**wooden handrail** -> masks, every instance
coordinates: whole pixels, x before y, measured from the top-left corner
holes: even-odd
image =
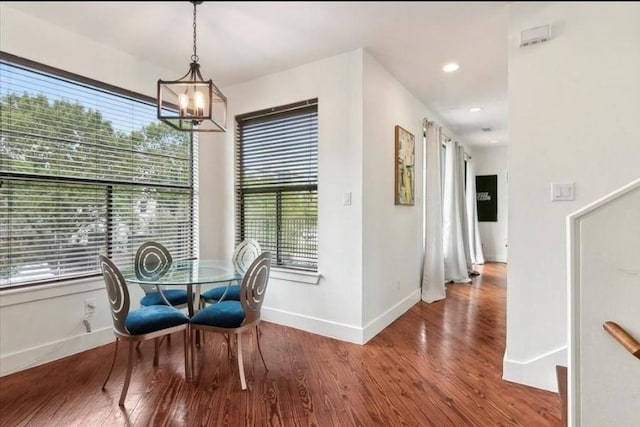
[[[629,334],[620,326],[616,323],[611,321],[607,321],[603,324],[603,328],[611,335],[626,349],[633,355],[640,360],[640,342],[639,342]]]

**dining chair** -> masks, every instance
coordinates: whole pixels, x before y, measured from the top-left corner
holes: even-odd
[[[146,279],[151,280],[163,276],[169,269],[172,263],[172,256],[166,247],[159,243],[154,241],[149,241],[142,244],[136,252],[134,263],[135,273],[138,279]],[[181,308],[187,306],[187,291],[182,289],[167,289],[158,285],[140,284],[146,295],[139,301],[142,306],[167,305],[167,304]]]
[[[120,407],[124,404],[132,373],[134,360],[134,343],[155,339],[154,366],[158,366],[158,354],[159,338],[180,331],[184,331],[185,376],[190,380],[191,374],[189,353],[191,348],[190,344],[189,323],[188,317],[178,309],[164,305],[149,306],[130,311],[130,297],[125,279],[119,269],[110,259],[103,255],[99,255],[99,262],[105,283],[113,321],[113,331],[116,337],[115,349],[111,366],[102,387],[104,391],[113,370],[120,341],[129,342],[129,348],[126,374],[119,402]]]
[[[262,252],[251,264],[246,271],[240,287],[239,301],[226,300],[210,305],[196,313],[190,320],[190,327],[191,331],[207,333],[212,332],[224,334],[229,349],[231,344],[229,334],[236,334],[238,366],[242,390],[247,389],[244,369],[241,334],[255,327],[257,345],[259,353],[266,370],[268,370],[260,346],[260,335],[259,326],[261,318],[261,309],[266,292],[269,277],[271,262],[271,252]],[[190,365],[193,366],[193,359]]]
[[[235,247],[232,260],[237,270],[244,274],[253,261],[261,254],[261,247],[256,239],[246,238]],[[219,286],[200,293],[201,308],[207,303],[215,303],[224,300],[229,300],[240,301],[240,288],[239,284],[233,284],[228,286]]]

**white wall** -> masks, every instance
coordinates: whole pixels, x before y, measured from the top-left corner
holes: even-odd
[[[32,289],[18,289],[4,292],[0,296],[0,375],[34,366],[113,341],[112,324],[102,278],[92,280],[74,281]],[[179,75],[174,71],[162,69],[53,25],[17,11],[1,3],[0,8],[0,50],[12,54],[154,97],[157,79],[161,76]],[[92,333],[86,333],[82,321],[84,317],[84,301],[92,297],[97,304],[96,313],[91,317]],[[142,294],[141,290],[132,287],[132,299],[137,300]]]
[[[425,107],[403,86],[369,54],[364,52],[364,100],[363,182],[364,186],[363,211],[363,321],[366,331],[366,339],[370,338],[420,300],[422,249],[422,192],[423,140],[422,121],[427,115]],[[396,206],[394,199],[394,185],[395,125],[399,125],[414,135],[416,146],[416,177],[415,190],[416,198],[414,206]]]
[[[479,222],[479,226],[480,236],[483,248],[484,257],[486,261],[501,262],[507,262],[507,212],[508,208],[507,157],[507,147],[500,146],[498,147],[473,147],[472,156],[476,176],[481,175],[497,175],[497,193],[498,201],[496,222]]]
[[[288,281],[272,276],[262,316],[267,320],[357,343],[365,342],[420,300],[419,292],[422,242],[421,197],[417,198],[415,207],[394,206],[394,125],[399,124],[416,135],[417,170],[422,171],[422,119],[426,113],[424,106],[419,102],[367,52],[361,49],[222,89],[229,100],[229,117],[244,113],[317,97],[319,104],[319,166],[318,271],[321,276],[318,285],[298,283],[295,276]],[[233,202],[233,133],[229,132],[224,136],[201,142],[200,231],[202,256],[227,256],[233,249],[234,218]],[[352,193],[352,205],[343,204],[343,194]],[[416,192],[420,195],[422,179],[416,176]]]
[[[510,5],[509,30],[509,99],[510,105],[508,161],[509,167],[509,259],[507,305],[507,343],[503,375],[506,379],[552,390],[556,388],[554,364],[566,364],[567,328],[567,306],[565,236],[565,217],[570,213],[639,177],[640,139],[640,78],[640,3],[531,3],[519,2]],[[524,48],[519,47],[520,31],[544,24],[552,24],[552,40]],[[576,182],[576,200],[572,202],[550,202],[550,186],[551,182]]]
[[[150,96],[156,97],[157,82],[158,78],[169,78],[181,75],[184,64],[177,64],[178,71],[165,69],[105,45],[11,8],[3,2],[0,5],[0,49],[3,51],[90,78]]]
[[[230,256],[234,244],[233,153],[234,146],[233,117],[240,114],[318,97],[319,142],[318,170],[318,272],[322,275],[317,285],[278,279],[272,274],[262,316],[267,320],[354,342],[362,342],[362,161],[362,127],[362,72],[363,50],[351,52],[222,89],[229,100],[230,131],[214,140],[202,140],[200,146],[201,171],[200,178],[201,256]],[[352,205],[343,206],[343,192],[352,191]]]

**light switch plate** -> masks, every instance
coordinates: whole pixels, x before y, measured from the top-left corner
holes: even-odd
[[[343,196],[343,201],[344,205],[351,205],[351,192],[345,192]]]
[[[571,201],[575,200],[575,183],[551,183],[551,201]]]

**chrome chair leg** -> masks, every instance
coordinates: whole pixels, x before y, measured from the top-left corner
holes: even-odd
[[[188,328],[189,339],[189,343],[190,347],[189,352],[189,363],[191,371],[192,377],[193,375],[195,370],[194,365],[194,357],[195,351],[193,351],[193,344],[195,340],[193,338],[193,333],[197,334],[200,332],[195,329],[191,328],[190,324]]]
[[[256,325],[256,337],[258,350],[264,366],[266,371],[268,371],[268,369],[265,361],[263,355],[260,344],[260,332],[259,325]]]
[[[133,366],[134,344],[132,340],[129,344],[128,362],[125,380],[121,394],[119,402],[119,406],[124,406],[124,403],[130,382]]]
[[[192,378],[192,367],[190,363],[191,357],[191,345],[190,338],[191,332],[189,327],[184,332],[184,355],[185,373],[185,377],[189,382]]]
[[[115,363],[118,349],[119,339],[116,337],[115,347],[113,355],[113,359],[109,370],[105,380],[102,387],[102,390],[105,390],[106,386],[107,383],[113,370]]]
[[[246,382],[244,368],[242,350],[242,342],[240,334],[236,334],[237,348],[237,354],[239,373],[241,382],[241,386],[242,390],[246,390],[247,386],[246,387]]]

